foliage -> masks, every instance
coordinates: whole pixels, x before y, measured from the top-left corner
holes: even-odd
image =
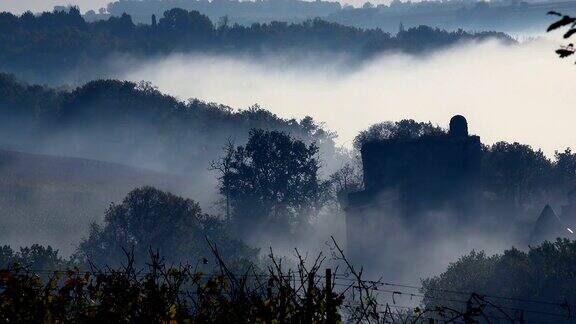
[[[58,255],[58,251],[49,246],[46,247],[36,244],[29,247],[22,247],[18,252],[14,251],[11,247],[6,245],[0,247],[0,269],[6,269],[10,268],[34,270],[42,269],[54,271],[59,270],[63,270],[72,265],[73,264]]]
[[[283,119],[257,106],[245,110],[235,111],[228,107],[194,100],[184,102],[163,94],[148,83],[137,83],[108,80],[94,81],[72,90],[53,89],[48,87],[19,83],[11,75],[0,75],[0,108],[2,136],[1,144],[15,146],[22,150],[44,149],[43,153],[67,156],[75,156],[115,162],[162,171],[167,171],[182,179],[181,183],[194,181],[184,189],[193,191],[182,193],[204,202],[210,199],[216,182],[207,170],[211,161],[220,156],[222,144],[231,138],[241,145],[248,140],[249,130],[253,128],[282,131],[308,146],[317,142],[317,150],[330,162],[336,161],[339,153],[335,146],[334,135],[315,123],[311,117],[305,117],[300,121]],[[122,197],[130,189],[119,184],[115,189],[117,193],[99,204]],[[162,188],[178,190],[163,182],[163,175],[159,174],[154,184]],[[96,182],[91,182],[90,188],[105,180],[98,178]],[[147,252],[147,247],[143,245],[142,250]],[[101,213],[94,215],[100,219]]]
[[[47,148],[51,154],[83,157],[115,162],[175,173],[200,173],[205,176],[210,161],[216,159],[220,152],[221,145],[231,138],[241,143],[245,141],[250,129],[257,128],[285,131],[308,143],[317,142],[326,157],[337,155],[333,134],[316,125],[309,116],[300,121],[283,119],[257,106],[244,110],[234,111],[230,107],[207,103],[195,99],[185,102],[161,93],[150,84],[111,80],[92,81],[73,90],[59,90],[42,86],[19,83],[10,75],[0,74],[0,124],[3,131],[2,144],[20,146],[23,150],[41,147]]]
[[[273,21],[269,23],[254,23],[249,26],[222,24],[216,28],[208,17],[196,11],[188,11],[176,8],[165,11],[155,25],[135,25],[130,16],[125,14],[105,20],[89,23],[84,20],[76,7],[67,11],[46,12],[36,16],[28,12],[19,17],[9,13],[0,13],[0,69],[32,76],[43,72],[45,81],[50,81],[52,77],[66,75],[78,68],[87,71],[93,66],[93,72],[101,74],[106,65],[106,59],[114,55],[125,54],[138,57],[154,56],[175,52],[245,53],[258,56],[272,52],[282,54],[304,50],[344,54],[364,58],[389,50],[397,50],[419,53],[461,41],[495,37],[511,40],[508,36],[497,33],[486,33],[448,32],[426,27],[409,29],[399,37],[394,37],[378,29],[365,30],[329,22],[317,18],[295,23]]]
[[[119,16],[123,13],[127,13],[133,16],[134,20],[143,23],[150,23],[150,18],[153,14],[160,15],[167,10],[177,7],[188,10],[196,10],[210,16],[212,20],[229,15],[234,22],[245,24],[246,23],[263,22],[275,20],[290,21],[301,20],[311,17],[316,17],[325,16],[333,12],[340,10],[341,6],[338,2],[320,1],[312,2],[296,0],[280,4],[271,4],[266,1],[258,2],[222,1],[217,2],[213,2],[194,0],[160,0],[156,1],[115,1],[108,4],[106,8],[108,15]],[[94,18],[107,16],[103,15],[97,15],[96,13],[85,16]]]
[[[572,35],[576,33],[576,18],[572,17],[568,15],[563,15],[555,11],[551,11],[547,13],[550,15],[561,17],[560,19],[549,25],[546,32],[550,32],[557,29],[562,28],[569,26],[567,31],[563,34],[563,38],[566,39],[570,38]],[[571,42],[569,45],[563,46],[556,50],[556,52],[560,58],[565,58],[570,56],[575,53],[575,48]]]
[[[231,323],[271,323],[276,322],[303,323],[324,322],[335,323],[341,320],[337,311],[343,303],[343,295],[332,292],[333,285],[323,285],[324,281],[316,280],[323,258],[318,258],[312,265],[306,265],[302,258],[296,270],[285,270],[280,261],[270,254],[271,264],[265,273],[249,272],[239,275],[230,272],[215,246],[208,242],[219,265],[219,271],[212,273],[201,273],[196,267],[185,265],[169,267],[157,253],[151,255],[146,270],[135,267],[134,254],[128,254],[124,266],[101,271],[82,272],[77,269],[56,273],[45,282],[32,273],[11,269],[0,269],[0,322],[41,322],[50,323],[73,322],[146,322]]]
[[[125,251],[132,250],[137,260],[144,260],[151,250],[160,252],[169,262],[188,262],[192,263],[207,259],[211,254],[208,246],[205,241],[207,237],[219,246],[222,257],[229,261],[256,260],[257,250],[249,248],[240,241],[231,238],[224,223],[216,218],[203,214],[197,203],[151,187],[143,187],[131,191],[120,205],[111,205],[106,213],[104,226],[92,224],[89,237],[81,242],[76,256],[81,260],[99,266],[118,266],[125,256]]]
[[[398,25],[413,26],[423,24],[447,29],[480,30],[486,29],[495,30],[514,30],[525,29],[545,23],[546,18],[540,13],[556,6],[548,0],[536,3],[518,0],[495,0],[489,1],[461,0],[395,1],[383,3],[366,2],[360,7],[328,0],[309,1],[297,0],[282,2],[264,1],[252,2],[228,0],[217,1],[185,0],[115,1],[101,9],[102,13],[88,12],[85,16],[87,20],[107,19],[111,16],[120,16],[125,13],[130,14],[135,22],[150,24],[152,15],[161,16],[163,12],[175,7],[191,10],[197,10],[207,15],[214,21],[224,16],[233,23],[248,25],[255,22],[283,21],[298,22],[310,17],[320,17],[328,21],[361,28],[378,28],[391,33],[398,31]],[[568,3],[563,6],[568,10],[575,7]]]
[[[311,218],[318,213],[327,198],[328,183],[321,181],[319,175],[318,147],[313,143],[309,145],[282,132],[257,130],[253,129],[250,134],[247,144],[243,146],[228,146],[223,157],[215,163],[215,167],[220,173],[220,192],[229,202],[231,220],[242,233],[269,230],[288,233],[292,230],[305,228]]]
[[[333,195],[336,201],[340,202],[341,206],[346,206],[347,198],[348,194],[362,190],[363,184],[362,175],[359,171],[357,166],[353,164],[349,163],[345,163],[342,167],[331,175],[330,176],[330,181]]]
[[[360,132],[354,139],[354,148],[360,151],[362,146],[366,143],[373,141],[403,139],[413,139],[428,136],[436,136],[446,134],[444,130],[438,126],[433,125],[429,122],[419,122],[410,119],[397,122],[388,121],[375,124],[371,126],[367,129]]]
[[[508,307],[518,307],[527,308],[532,311],[543,311],[550,312],[555,305],[555,312],[564,309],[560,305],[565,303],[573,305],[576,301],[576,280],[573,275],[576,271],[576,241],[571,241],[558,238],[556,242],[545,242],[538,246],[532,247],[526,252],[515,249],[506,250],[503,254],[488,256],[483,252],[473,252],[450,264],[445,272],[435,277],[429,278],[423,281],[424,303],[428,308],[432,305],[441,303],[447,306],[446,299],[453,298],[459,293],[472,292],[479,292],[488,297],[507,296],[509,303]],[[542,303],[525,304],[527,300],[557,302],[553,305]],[[531,319],[536,320],[538,314],[525,314],[527,321]],[[463,308],[462,304],[453,304],[454,308]],[[561,323],[564,318],[556,318]]]
[[[278,258],[271,252],[269,256],[269,264],[265,271],[250,269],[242,274],[234,273],[222,259],[215,245],[207,241],[218,264],[217,271],[210,273],[200,272],[197,267],[188,265],[170,266],[156,253],[151,253],[146,268],[137,268],[134,253],[127,253],[123,266],[85,272],[75,269],[54,272],[49,278],[42,280],[35,272],[18,269],[0,268],[0,322],[42,322],[46,323],[79,322],[117,322],[236,323],[316,323],[337,324],[345,320],[357,323],[419,323],[432,318],[449,321],[461,318],[477,323],[477,319],[485,318],[491,308],[499,307],[493,303],[488,304],[479,294],[471,294],[470,309],[459,311],[450,307],[436,305],[432,307],[408,307],[392,310],[398,304],[382,304],[379,292],[386,283],[382,281],[363,280],[362,269],[356,270],[345,257],[343,251],[332,237],[334,245],[333,258],[336,271],[328,267],[324,273],[320,272],[326,259],[321,253],[310,263],[296,251],[298,263],[294,269],[286,268]],[[504,312],[513,324],[519,316]]]
[[[378,28],[390,32],[403,31],[399,26],[416,26],[420,24],[439,27],[443,29],[482,30],[517,31],[547,24],[546,17],[541,13],[558,6],[551,1],[542,1],[537,3],[519,0],[494,0],[488,1],[468,0],[445,0],[413,1],[395,0],[386,4],[380,3],[375,6],[364,6],[360,8],[354,8],[350,6],[346,6],[341,10],[326,17],[327,20],[357,27],[372,28]],[[566,3],[565,10],[573,10],[574,6],[572,3]]]
[[[576,154],[571,152],[573,151],[569,147],[563,152],[555,152],[555,160],[554,177],[560,187],[566,188],[576,183]]]
[[[542,196],[545,196],[546,191],[552,191],[552,185],[559,189],[560,183],[554,181],[562,179],[566,180],[562,174],[557,174],[558,178],[554,177],[554,170],[557,166],[562,167],[559,163],[554,164],[546,157],[541,150],[534,151],[530,146],[517,143],[498,142],[494,144],[488,149],[484,151],[482,164],[483,168],[483,179],[486,186],[497,196],[504,200],[512,201],[517,207],[528,203],[532,203],[541,208],[542,204]],[[567,186],[576,184],[574,183],[567,183],[563,181]],[[571,187],[563,187],[564,191],[568,190]]]

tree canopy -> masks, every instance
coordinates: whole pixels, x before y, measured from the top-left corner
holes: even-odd
[[[354,138],[354,148],[360,150],[363,145],[369,142],[374,141],[400,139],[414,139],[429,136],[437,136],[447,134],[441,127],[436,126],[429,122],[417,122],[411,119],[406,119],[396,122],[387,121],[371,125],[368,129],[362,131]]]
[[[210,162],[219,156],[221,147],[229,138],[243,144],[247,139],[249,130],[255,128],[284,131],[307,143],[317,142],[320,149],[327,157],[337,154],[334,139],[335,135],[317,125],[312,118],[306,117],[299,121],[292,119],[284,119],[256,105],[244,110],[234,110],[229,107],[193,99],[185,102],[161,93],[149,83],[137,83],[113,80],[96,80],[71,90],[50,88],[43,86],[20,83],[12,75],[0,74],[0,128],[3,134],[0,144],[18,147],[23,150],[47,149],[45,153],[89,158],[120,163],[175,173],[190,173],[206,175]]]
[[[226,226],[221,220],[204,214],[197,203],[151,187],[143,187],[131,191],[121,204],[110,206],[106,213],[104,225],[92,224],[88,237],[80,243],[77,256],[81,261],[93,263],[97,265],[117,266],[126,260],[126,254],[133,250],[135,259],[142,264],[148,260],[151,252],[159,252],[168,262],[197,264],[212,258],[213,254],[208,245],[206,238],[214,244],[223,258],[231,262],[241,260],[256,260],[257,250],[248,247],[238,240],[231,238]]]
[[[176,8],[165,11],[155,24],[137,26],[127,14],[95,22],[86,22],[75,7],[68,11],[46,12],[36,16],[28,12],[19,17],[9,13],[0,13],[0,70],[15,72],[37,80],[39,75],[44,75],[42,81],[51,82],[78,70],[96,75],[106,74],[108,59],[115,55],[128,55],[138,57],[150,57],[176,52],[190,52],[262,55],[271,53],[284,55],[300,51],[308,52],[315,51],[348,55],[352,57],[364,58],[390,50],[420,53],[462,41],[483,39],[493,37],[512,41],[510,37],[500,33],[484,32],[480,33],[450,32],[423,26],[408,29],[396,37],[377,29],[361,29],[328,22],[318,18],[292,23],[274,21],[269,23],[254,23],[248,26],[223,23],[216,27],[206,15],[197,12]]]
[[[547,19],[542,13],[553,8],[562,8],[566,11],[573,10],[574,4],[567,2],[560,6],[550,1],[533,2],[518,0],[494,0],[490,1],[462,0],[436,0],[418,1],[398,0],[382,3],[364,1],[363,6],[359,3],[355,6],[328,0],[307,1],[303,0],[279,1],[242,1],[228,0],[214,1],[192,0],[168,0],[122,1],[115,0],[100,10],[100,14],[89,10],[85,16],[89,20],[106,19],[111,16],[120,16],[125,13],[130,14],[136,22],[149,24],[151,15],[161,16],[163,12],[175,7],[202,12],[215,21],[225,15],[229,21],[246,25],[256,22],[283,21],[298,22],[311,17],[321,17],[329,21],[351,26],[366,28],[379,28],[387,32],[396,33],[400,24],[411,27],[421,24],[447,29],[482,30],[520,31],[543,25]]]
[[[555,173],[554,169],[562,166],[557,163],[555,164],[548,158],[544,154],[541,150],[533,150],[531,146],[518,143],[499,142],[494,144],[489,148],[485,150],[482,163],[483,167],[484,181],[487,187],[491,189],[500,199],[513,201],[516,206],[527,204],[535,204],[538,208],[542,208],[542,197],[545,192],[553,190],[553,186],[560,190],[559,183],[555,183],[555,180],[561,180],[563,176]],[[575,185],[575,183],[567,183],[563,181],[566,186]],[[569,190],[565,186],[562,190]],[[554,175],[559,175],[558,179]]]
[[[38,244],[34,244],[29,247],[22,247],[19,251],[15,251],[8,245],[0,246],[0,269],[11,269],[18,268],[27,271],[48,272],[52,271],[63,270],[72,265],[71,261],[66,260],[60,256],[58,251],[49,246],[46,247]]]
[[[275,233],[289,234],[296,229],[304,229],[318,212],[327,198],[328,190],[328,183],[321,180],[319,176],[320,163],[318,157],[318,147],[313,143],[308,145],[281,132],[259,130],[253,129],[246,145],[228,147],[223,158],[216,164],[220,175],[220,192],[230,204],[230,217],[238,230],[249,235],[268,231]]]
[[[576,271],[576,241],[570,241],[566,239],[559,239],[554,242],[545,242],[538,246],[530,247],[528,251],[522,251],[514,248],[507,250],[500,254],[489,256],[482,252],[473,251],[448,266],[447,270],[441,274],[423,281],[424,304],[430,306],[440,304],[447,305],[446,299],[461,299],[460,292],[474,292],[488,297],[495,296],[510,298],[504,307],[515,307],[537,311],[560,313],[561,307],[537,303],[526,304],[524,300],[530,300],[572,304],[576,303],[576,281],[573,275]],[[543,320],[537,313],[524,313],[526,321],[535,320]],[[457,302],[450,305],[457,309],[462,309],[465,305]],[[565,318],[557,317],[558,322],[563,322]],[[503,303],[503,299],[493,300],[498,303]],[[544,319],[551,320],[549,316]]]

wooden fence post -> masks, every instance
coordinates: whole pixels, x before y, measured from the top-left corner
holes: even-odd
[[[281,282],[279,287],[280,291],[280,301],[279,320],[280,324],[285,324],[287,315],[286,311],[287,305],[286,301],[287,297],[286,294],[286,290],[287,290],[283,283]]]
[[[473,318],[472,299],[472,297],[470,297],[466,303],[466,311],[463,317],[465,324],[472,324],[474,323]]]
[[[313,299],[314,279],[315,275],[314,272],[310,272],[309,274],[308,272],[308,286],[306,300],[305,319],[307,323],[312,323],[314,314],[313,315],[314,310]]]
[[[332,287],[332,272],[331,268],[326,268],[326,283],[325,287],[326,309],[326,324],[336,324],[336,310],[334,305]]]

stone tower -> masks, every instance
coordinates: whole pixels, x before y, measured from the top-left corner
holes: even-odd
[[[450,120],[450,128],[448,133],[417,138],[383,140],[366,143],[361,149],[363,167],[364,191],[350,194],[347,209],[347,229],[348,253],[352,256],[360,254],[368,258],[377,257],[378,249],[374,244],[382,234],[388,218],[397,218],[409,221],[417,221],[426,212],[450,208],[459,212],[462,218],[468,217],[466,210],[472,206],[471,202],[475,197],[480,173],[481,145],[479,136],[469,136],[467,121],[463,116],[457,115]]]

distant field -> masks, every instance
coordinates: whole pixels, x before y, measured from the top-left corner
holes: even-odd
[[[181,194],[186,192],[187,182],[180,177],[112,163],[76,158],[59,157],[0,150],[0,244],[9,244],[17,246],[35,243],[51,244],[65,254],[73,252],[76,244],[87,232],[90,222],[101,221],[105,210],[113,202],[118,202],[132,189],[139,186],[150,185]]]

